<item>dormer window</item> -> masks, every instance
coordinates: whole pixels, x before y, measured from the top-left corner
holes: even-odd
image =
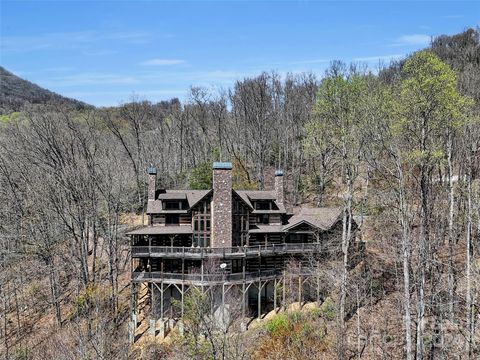
[[[270,210],[271,208],[271,201],[256,201],[255,204],[255,209],[258,210]]]
[[[278,208],[273,200],[257,200],[254,204],[255,209],[264,211],[267,210],[278,210]]]
[[[188,205],[187,201],[183,200],[164,200],[162,201],[163,205],[163,210],[183,210],[188,209]]]
[[[164,210],[179,210],[180,208],[180,202],[176,201],[165,201],[163,202],[164,208]]]

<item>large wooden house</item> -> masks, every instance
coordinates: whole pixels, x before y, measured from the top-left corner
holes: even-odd
[[[133,307],[133,330],[137,323],[138,288],[142,283],[148,287],[150,309],[150,328],[153,334],[160,320],[160,334],[165,335],[165,324],[170,317],[182,318],[183,306],[178,314],[174,312],[172,306],[173,298],[183,305],[183,299],[190,286],[198,286],[202,289],[221,284],[224,289],[238,288],[241,298],[243,315],[253,312],[259,316],[268,309],[275,308],[284,301],[273,288],[285,281],[286,263],[295,258],[300,264],[307,259],[341,255],[342,208],[302,208],[297,215],[288,214],[285,208],[284,177],[283,171],[276,170],[274,189],[265,191],[232,190],[232,164],[216,162],[213,166],[213,190],[163,190],[157,188],[157,171],[153,166],[148,169],[149,182],[147,211],[148,225],[127,233],[131,236]],[[306,269],[297,274],[307,279],[309,275]],[[299,301],[307,300],[300,291]]]

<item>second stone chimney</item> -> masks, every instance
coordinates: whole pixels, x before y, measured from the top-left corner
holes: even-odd
[[[283,170],[276,170],[275,173],[275,193],[276,199],[278,204],[284,204],[284,175]]]
[[[148,177],[148,200],[155,200],[156,188],[157,173],[157,169],[152,165],[149,165],[151,166],[147,169]]]
[[[213,198],[211,212],[211,247],[232,247],[232,173],[231,175],[232,165],[230,162],[213,162]]]

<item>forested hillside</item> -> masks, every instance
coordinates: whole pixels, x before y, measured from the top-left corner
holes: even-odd
[[[23,79],[17,76],[0,66],[0,114],[7,114],[13,111],[19,111],[27,104],[51,104],[66,105],[78,109],[84,109],[90,107],[90,106],[80,101],[64,97]]]
[[[480,355],[479,303],[480,277],[480,31],[471,29],[457,35],[436,37],[430,46],[375,73],[361,65],[334,61],[325,74],[292,74],[283,78],[273,71],[238,80],[231,89],[218,94],[193,86],[185,103],[175,99],[158,103],[134,101],[116,107],[95,109],[76,102],[50,104],[52,95],[29,83],[12,79],[11,73],[2,70],[2,107],[9,110],[0,121],[0,324],[0,353],[12,359],[119,359],[123,358],[214,359],[307,359],[380,359],[477,359]],[[218,338],[177,337],[173,343],[130,348],[127,339],[130,293],[129,243],[124,231],[142,222],[146,196],[146,167],[156,165],[161,186],[168,188],[209,188],[212,161],[232,161],[235,188],[263,189],[271,186],[272,169],[283,168],[287,179],[287,198],[291,209],[302,202],[315,206],[341,206],[344,212],[358,219],[367,248],[364,260],[344,278],[342,261],[325,264],[319,271],[324,303],[319,309],[278,316],[239,338],[224,334],[220,353],[211,351]],[[343,250],[348,258],[348,245]]]

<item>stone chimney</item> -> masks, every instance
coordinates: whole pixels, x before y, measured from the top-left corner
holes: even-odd
[[[232,173],[231,175],[232,165],[230,162],[213,162],[213,197],[211,218],[212,222],[211,231],[211,247],[232,247]]]
[[[149,165],[151,166],[147,169],[148,177],[148,200],[155,200],[156,186],[157,174],[157,170],[153,165]]]
[[[284,176],[283,170],[280,170],[280,169],[275,171],[275,193],[276,199],[278,204],[284,204]]]

